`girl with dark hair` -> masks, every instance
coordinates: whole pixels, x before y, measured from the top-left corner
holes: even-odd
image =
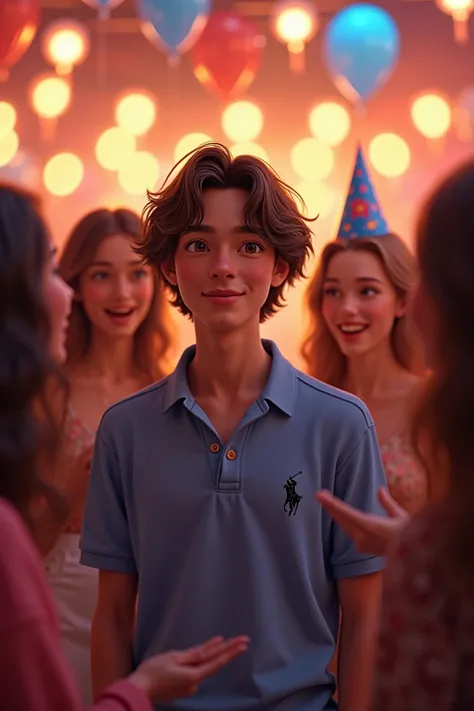
[[[474,318],[474,242],[472,238],[474,178],[474,163],[470,162],[456,171],[435,189],[422,210],[417,229],[417,252],[421,277],[414,303],[414,316],[423,339],[427,360],[432,370],[413,422],[413,446],[426,471],[431,505],[425,513],[408,523],[395,548],[386,573],[375,694],[373,709],[398,710],[470,711],[474,706],[474,480],[472,472],[472,413],[474,409],[474,341],[471,328]]]
[[[61,647],[57,623],[50,594],[43,576],[39,554],[33,540],[38,525],[31,504],[40,496],[46,497],[48,505],[56,506],[61,497],[54,497],[52,489],[44,484],[40,475],[41,463],[53,456],[59,433],[56,412],[51,413],[46,395],[53,379],[64,390],[64,382],[58,372],[56,362],[65,356],[64,344],[70,307],[71,291],[58,275],[54,253],[35,198],[16,188],[0,184],[0,453],[0,707],[9,711],[80,711],[81,702]],[[193,693],[200,681],[221,668],[246,648],[246,639],[238,638],[225,642],[217,638],[194,649],[158,655],[149,659],[126,679],[105,690],[94,707],[103,711],[150,711],[152,700],[163,702]]]
[[[46,571],[58,605],[63,644],[77,677],[86,704],[92,701],[90,674],[90,627],[97,600],[97,573],[79,564],[79,537],[95,432],[105,410],[113,403],[160,379],[165,374],[171,338],[164,291],[152,269],[144,263],[133,250],[141,236],[140,216],[127,209],[108,210],[104,208],[93,211],[83,217],[73,229],[65,244],[59,263],[59,273],[74,292],[67,336],[65,368],[69,382],[69,398],[59,455],[49,481],[67,496],[71,505],[70,513],[54,548],[46,558]],[[58,530],[51,527],[51,533],[54,538]]]

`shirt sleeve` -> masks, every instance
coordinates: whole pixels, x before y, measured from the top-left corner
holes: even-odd
[[[353,450],[337,471],[335,477],[334,494],[348,504],[362,511],[382,515],[386,515],[378,500],[378,492],[379,488],[386,485],[386,481],[377,438],[374,426],[372,425],[365,429]],[[353,542],[337,524],[332,522],[332,530],[331,568],[335,578],[355,577],[380,571],[384,566],[384,558],[360,553]]]
[[[458,673],[457,664],[457,647],[454,628],[446,607],[446,598],[442,591],[443,581],[439,574],[434,576],[430,559],[432,552],[423,542],[423,533],[416,524],[408,524],[408,537],[404,531],[388,563],[384,581],[379,649],[377,657],[372,711],[419,711],[423,709],[435,709],[441,711],[457,708],[456,701]]]
[[[120,463],[117,455],[112,446],[106,439],[104,432],[105,419],[103,419],[98,431],[95,445],[90,478],[86,499],[81,538],[81,563],[87,566],[113,572],[124,573],[136,573],[136,564],[132,546]]]

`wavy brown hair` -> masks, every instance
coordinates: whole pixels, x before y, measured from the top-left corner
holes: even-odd
[[[49,354],[50,319],[44,293],[45,273],[52,249],[47,228],[41,214],[41,206],[37,197],[18,187],[0,183],[0,452],[0,497],[7,499],[16,507],[31,526],[30,505],[34,497],[42,497],[58,517],[63,518],[67,512],[67,504],[60,494],[49,487],[40,475],[40,461],[51,461],[59,441],[61,420],[52,412],[48,394],[53,383],[57,393],[66,393],[66,382]]]
[[[73,228],[65,244],[60,258],[59,270],[62,277],[77,293],[82,273],[93,261],[98,248],[102,241],[109,237],[119,234],[129,236],[135,243],[139,243],[142,237],[140,217],[135,213],[127,209],[110,210],[103,207],[86,214]],[[160,379],[168,371],[168,356],[172,341],[172,331],[167,312],[167,304],[163,289],[154,273],[154,295],[149,312],[135,334],[135,361],[139,369],[150,377],[150,382]],[[82,359],[86,354],[90,345],[91,333],[91,324],[80,301],[74,299],[71,313],[67,341],[67,366],[73,365]]]
[[[448,509],[451,514],[450,525],[445,535],[446,557],[462,575],[468,575],[474,583],[474,501],[473,438],[472,427],[474,407],[474,203],[474,161],[471,161],[449,176],[430,196],[421,213],[417,228],[417,252],[421,275],[421,282],[436,319],[433,348],[434,353],[433,372],[429,378],[413,424],[413,446],[426,469],[432,495],[447,494]]]
[[[155,269],[172,295],[171,303],[183,314],[192,318],[192,315],[182,299],[178,287],[168,282],[162,271],[162,266],[172,262],[181,235],[196,228],[203,220],[203,193],[210,188],[236,188],[249,192],[244,214],[245,223],[250,232],[257,234],[274,248],[277,256],[289,265],[288,277],[281,286],[271,288],[267,299],[260,312],[260,320],[264,321],[283,305],[285,288],[304,276],[304,268],[307,258],[312,252],[311,233],[308,223],[314,220],[301,216],[297,202],[301,198],[291,187],[284,183],[267,163],[253,156],[241,156],[234,158],[229,150],[221,144],[208,143],[188,154],[171,171],[162,189],[156,193],[148,193],[148,202],[143,212],[144,238],[138,252]]]
[[[399,298],[409,303],[417,282],[417,270],[415,258],[402,240],[393,233],[378,237],[367,239],[340,239],[326,245],[321,255],[318,267],[309,285],[306,298],[310,324],[301,351],[308,373],[322,381],[339,388],[343,388],[347,373],[347,359],[340,350],[325,321],[322,312],[324,282],[330,261],[335,255],[345,251],[361,251],[370,253],[377,258]],[[402,367],[410,372],[417,373],[423,372],[422,354],[420,340],[408,314],[395,319],[391,334],[391,344],[395,357]]]

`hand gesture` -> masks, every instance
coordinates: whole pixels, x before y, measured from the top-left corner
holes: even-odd
[[[359,552],[385,556],[400,531],[404,526],[409,517],[405,510],[392,498],[387,489],[381,487],[378,496],[380,502],[389,515],[389,518],[360,511],[339,499],[327,491],[322,491],[316,494],[316,499],[331,516],[334,520],[354,542]]]
[[[249,641],[247,637],[241,636],[227,640],[217,637],[197,646],[181,651],[172,651],[157,655],[146,660],[128,679],[132,683],[142,689],[153,702],[164,702],[180,698],[185,698],[195,693],[203,680],[215,673],[247,649]]]

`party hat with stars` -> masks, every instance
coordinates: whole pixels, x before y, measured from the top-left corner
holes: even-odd
[[[336,238],[343,239],[372,238],[387,235],[390,231],[381,209],[365,163],[361,147],[358,148],[354,170],[338,233]]]

